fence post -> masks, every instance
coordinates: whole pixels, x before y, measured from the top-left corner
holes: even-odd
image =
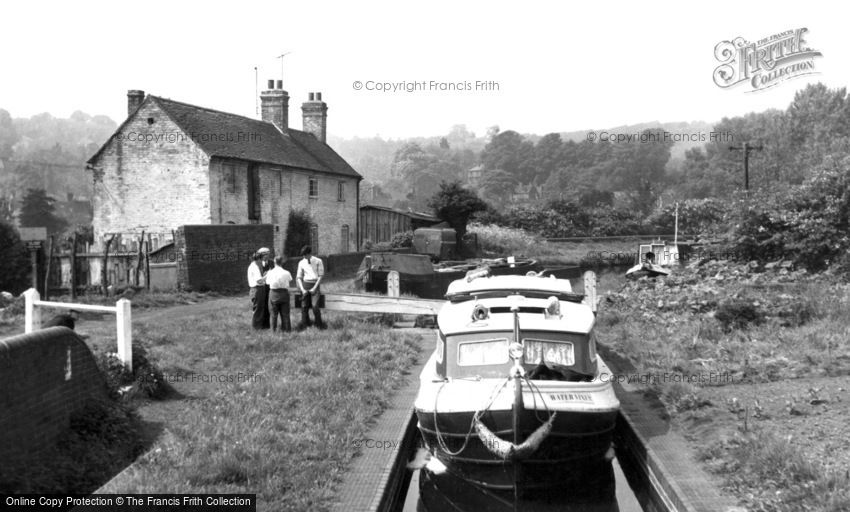
[[[597,312],[597,307],[598,301],[596,287],[597,284],[595,271],[587,271],[583,273],[585,302],[591,307],[594,314]]]
[[[116,302],[116,315],[117,333],[118,355],[128,371],[132,372],[132,335],[131,312],[131,301],[123,298]]]
[[[391,297],[400,297],[400,277],[398,271],[393,270],[388,272],[387,277],[387,295]]]
[[[35,288],[30,288],[23,293],[25,300],[25,333],[30,333],[41,328],[41,311],[35,306],[35,302],[40,301],[40,296],[38,292]]]

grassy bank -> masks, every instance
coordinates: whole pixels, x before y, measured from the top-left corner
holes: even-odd
[[[326,510],[333,502],[335,488],[351,459],[358,454],[354,441],[365,435],[374,417],[384,409],[393,389],[399,385],[419,352],[420,333],[394,330],[381,323],[381,316],[347,316],[327,312],[330,328],[323,331],[313,329],[285,336],[251,331],[247,298],[176,308],[170,316],[157,315],[155,322],[140,321],[135,327],[134,340],[144,346],[175,391],[166,401],[148,403],[139,409],[143,420],[163,430],[156,448],[137,463],[110,492],[135,493],[257,493],[261,510]],[[113,341],[106,331],[90,333],[98,351],[114,351]]]
[[[850,288],[829,276],[813,276],[780,262],[763,268],[757,265],[728,265],[715,262],[675,269],[671,278],[631,282],[603,299],[599,319],[599,340],[607,349],[631,361],[630,375],[650,394],[662,400],[676,424],[692,442],[706,468],[722,477],[725,487],[751,510],[789,511],[794,510],[837,511],[850,509],[850,442],[843,442],[850,433],[847,423],[850,412]]]
[[[567,265],[600,266],[631,264],[638,246],[637,242],[608,241],[600,242],[548,242],[543,238],[523,230],[493,225],[483,225],[474,223],[469,225],[469,232],[477,235],[479,247],[488,256],[502,256],[511,255],[528,257],[541,261]]]

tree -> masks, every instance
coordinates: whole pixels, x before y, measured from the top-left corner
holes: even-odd
[[[466,233],[468,221],[475,213],[487,210],[487,204],[473,191],[464,188],[458,180],[451,182],[442,182],[439,187],[439,191],[428,201],[428,206],[433,209],[435,215],[448,223],[455,229],[457,241],[459,248],[463,237]]]
[[[670,157],[670,152],[673,142],[664,139],[664,131],[660,129],[646,129],[641,134],[641,138],[647,142],[635,142],[616,145],[608,176],[614,191],[626,191],[632,201],[632,208],[645,214],[652,208],[660,184],[665,179],[665,167]]]
[[[290,210],[288,218],[284,248],[284,254],[289,257],[298,257],[303,246],[310,244],[310,236],[311,220],[309,215],[306,211],[300,210]]]
[[[528,183],[533,179],[534,169],[531,162],[535,145],[516,132],[511,130],[496,134],[485,147],[480,156],[481,162],[488,170],[501,169],[509,173],[522,183]]]
[[[30,267],[28,253],[16,230],[8,223],[0,222],[0,291],[7,291],[15,295],[25,290],[30,282],[28,278]]]
[[[541,138],[534,147],[532,159],[531,163],[534,169],[534,173],[537,179],[544,181],[562,164],[561,160],[563,153],[563,144],[560,135],[556,133],[550,133]]]
[[[68,224],[65,220],[55,215],[55,209],[53,204],[56,200],[47,195],[45,189],[28,189],[27,193],[23,199],[19,220],[20,226],[25,227],[36,227],[43,226],[47,228],[48,234],[57,234],[62,232]]]
[[[518,182],[514,176],[503,170],[497,169],[495,170],[486,172],[480,183],[481,189],[484,194],[495,201],[507,201],[516,188]]]
[[[10,115],[6,110],[0,109],[0,160],[5,160],[11,158],[13,153],[12,148],[19,139],[19,136],[16,130]]]

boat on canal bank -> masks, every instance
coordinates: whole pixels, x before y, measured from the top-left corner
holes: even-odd
[[[387,293],[387,275],[392,271],[398,272],[399,276],[400,293],[414,295],[421,298],[444,299],[448,287],[453,281],[464,278],[467,273],[486,268],[493,275],[524,275],[529,272],[540,272],[544,268],[536,260],[510,257],[488,259],[484,258],[433,263],[430,256],[423,254],[410,254],[394,252],[374,252],[365,257],[358,270],[355,282],[356,286],[362,286],[366,291]],[[560,277],[579,277],[580,269],[576,266],[555,268],[549,271]]]
[[[449,301],[439,312],[436,348],[420,374],[420,389],[414,405],[420,431],[435,464],[470,483],[489,490],[512,492],[516,496],[580,484],[576,479],[576,465],[589,469],[610,463],[611,443],[619,406],[611,382],[611,372],[595,350],[594,312],[581,295],[573,292],[569,280],[539,276],[491,276],[483,271],[451,283],[446,296]]]

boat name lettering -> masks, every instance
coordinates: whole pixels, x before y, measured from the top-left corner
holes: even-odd
[[[574,393],[563,393],[561,394],[550,394],[551,400],[556,401],[572,401],[593,402],[593,398],[590,394]]]

